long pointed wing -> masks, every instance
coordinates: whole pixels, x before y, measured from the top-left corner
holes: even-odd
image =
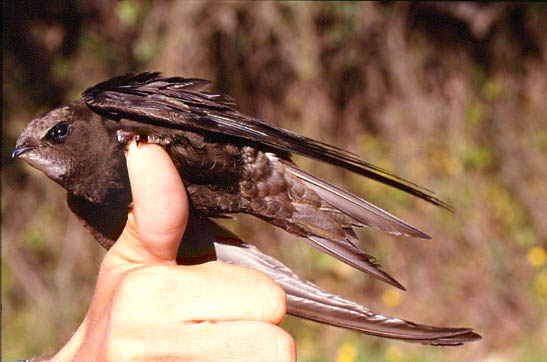
[[[194,248],[201,249],[201,253],[207,249],[211,257],[214,252],[218,260],[258,270],[268,275],[285,290],[287,297],[287,310],[289,314],[321,323],[354,330],[371,335],[433,345],[452,346],[478,340],[482,337],[467,328],[447,328],[422,325],[392,317],[374,313],[363,306],[323,290],[312,283],[301,279],[288,268],[277,260],[259,251],[256,247],[244,243],[228,231],[222,228],[209,219],[198,219],[188,224],[195,230],[185,234],[183,243],[187,257],[192,257],[187,250]],[[214,239],[214,251],[209,243]]]
[[[318,250],[339,260],[382,281],[383,281],[402,290],[406,290],[404,286],[382,269],[374,257],[365,253],[348,241],[342,243],[316,236],[311,236],[301,238],[301,240]]]
[[[287,312],[292,315],[322,323],[358,331],[368,334],[383,337],[434,345],[458,345],[481,338],[469,328],[447,328],[422,325],[397,318],[374,313],[360,305],[333,294],[327,292],[315,285],[299,278],[289,269],[277,260],[262,253],[256,247],[247,244],[235,245],[215,243],[215,247],[218,260],[256,269],[266,273],[284,289],[287,295]]]
[[[285,162],[286,169],[315,191],[317,195],[334,207],[338,209],[363,224],[372,227],[397,235],[401,235],[415,237],[425,239],[431,239],[431,237],[398,218],[365,200],[338,187],[324,181]]]
[[[359,159],[354,155],[339,148],[274,127],[254,118],[241,114],[234,108],[235,104],[231,98],[225,95],[201,91],[208,83],[204,80],[178,77],[163,78],[157,73],[127,74],[98,84],[86,90],[83,94],[83,98],[89,107],[98,113],[113,118],[122,117],[166,127],[205,131],[248,140],[286,152],[298,154],[344,168],[406,192],[443,208],[451,209],[446,203],[434,197],[430,191]]]

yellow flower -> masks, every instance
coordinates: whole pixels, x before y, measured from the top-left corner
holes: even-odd
[[[385,291],[384,291],[382,295],[382,300],[385,305],[393,308],[399,306],[401,303],[401,293],[397,290],[393,289],[389,289]]]
[[[355,360],[357,353],[356,349],[354,345],[348,343],[344,343],[338,348],[336,361],[339,362],[351,362],[355,361]]]
[[[545,249],[541,247],[534,247],[530,248],[527,254],[527,258],[529,263],[535,267],[539,267],[544,266],[547,262],[547,253]]]

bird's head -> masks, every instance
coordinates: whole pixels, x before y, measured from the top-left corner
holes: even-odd
[[[16,141],[16,146],[12,153],[12,157],[20,157],[55,181],[60,183],[70,175],[75,163],[74,157],[72,157],[70,144],[73,143],[76,138],[74,126],[75,121],[74,116],[73,107],[67,105],[55,109],[31,120],[24,129]]]
[[[116,142],[115,131],[109,130],[105,125],[104,119],[92,111],[81,100],[56,108],[30,121],[17,139],[15,148],[11,157],[21,157],[32,166],[41,171],[70,192],[93,201],[101,197],[98,193],[105,188],[105,184],[98,185],[104,179],[119,180],[124,171],[125,164],[123,154],[123,147]],[[79,188],[81,184],[87,185],[84,191]],[[93,191],[93,185],[102,186]]]

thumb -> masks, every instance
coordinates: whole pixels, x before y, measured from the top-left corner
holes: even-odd
[[[133,207],[129,214],[126,226],[115,246],[119,257],[138,263],[176,263],[176,254],[188,220],[188,200],[185,188],[176,168],[168,154],[159,145],[149,144],[138,145],[132,141],[127,154],[127,167],[130,181],[133,200]]]

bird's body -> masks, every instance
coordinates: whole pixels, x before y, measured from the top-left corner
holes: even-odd
[[[124,153],[127,142],[134,137],[161,145],[171,156],[185,184],[194,213],[201,217],[217,217],[235,213],[246,213],[262,219],[300,237],[314,247],[358,269],[402,289],[401,285],[381,269],[374,259],[356,247],[357,239],[353,227],[370,226],[392,233],[428,239],[424,233],[362,199],[301,170],[291,160],[291,154],[295,153],[342,167],[393,186],[440,206],[447,206],[418,187],[362,161],[342,150],[268,125],[238,112],[228,96],[201,91],[208,82],[197,79],[163,78],[157,73],[145,73],[137,76],[126,75],[99,84],[87,90],[82,99],[53,110],[31,121],[19,137],[14,154],[20,155],[66,189],[68,205],[106,249],[115,242],[125,223],[131,198]]]

